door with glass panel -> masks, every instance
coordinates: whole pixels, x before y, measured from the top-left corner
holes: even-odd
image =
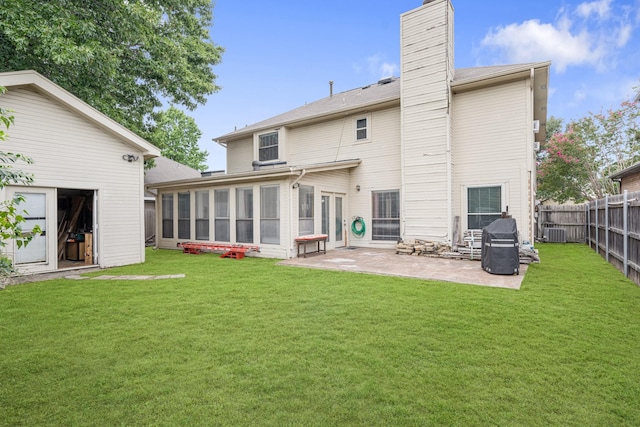
[[[344,246],[344,219],[343,206],[344,194],[328,193],[322,193],[321,198],[322,207],[321,208],[321,228],[322,234],[328,234],[327,248],[334,248]]]

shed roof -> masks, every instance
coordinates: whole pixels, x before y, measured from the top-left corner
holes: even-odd
[[[32,88],[43,95],[63,105],[67,108],[93,123],[107,132],[121,139],[125,143],[133,148],[142,152],[145,159],[153,158],[160,155],[160,150],[156,147],[132,131],[118,123],[69,92],[33,70],[26,70],[24,71],[6,72],[0,73],[0,86],[3,86],[10,90],[16,87],[27,87]]]
[[[249,136],[255,132],[281,126],[295,125],[310,121],[326,119],[334,115],[349,114],[375,106],[382,108],[388,105],[399,105],[401,79],[392,77],[364,87],[360,87],[330,96],[223,135],[213,140],[224,143]],[[545,120],[546,123],[546,99],[549,62],[516,64],[456,69],[451,88],[474,88],[480,85],[490,84],[502,78],[507,78],[525,73],[529,73],[531,69],[539,69],[546,70],[538,78],[544,81],[538,85],[544,93],[544,97],[539,98],[539,102],[544,102]]]

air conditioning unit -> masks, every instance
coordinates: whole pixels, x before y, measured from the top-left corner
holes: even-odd
[[[546,242],[555,243],[566,243],[567,241],[566,230],[562,228],[545,228],[544,230],[543,237]]]
[[[540,127],[540,121],[538,120],[534,120],[533,123],[533,132],[535,133],[539,133]]]
[[[538,152],[539,150],[540,152],[540,142],[538,141],[534,141],[533,143],[533,147],[534,151]]]

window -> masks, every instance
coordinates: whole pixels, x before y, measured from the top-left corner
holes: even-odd
[[[162,194],[162,238],[174,238],[173,221],[173,209],[174,199],[173,194]]]
[[[321,233],[329,236],[328,241],[330,241],[329,231],[330,225],[330,196],[326,195],[321,195]]]
[[[335,236],[337,242],[343,242],[343,218],[342,197],[335,197]]]
[[[356,119],[356,141],[365,141],[369,139],[369,132],[368,127],[370,119],[369,117],[364,117]]]
[[[214,209],[215,217],[214,221],[215,235],[215,240],[221,242],[230,242],[230,222],[229,218],[230,214],[229,193],[228,189],[214,190]]]
[[[259,135],[259,144],[258,148],[259,156],[258,160],[261,161],[277,160],[279,155],[278,154],[278,132],[272,132],[265,134]]]
[[[178,193],[178,239],[190,239],[190,193]]]
[[[236,191],[236,241],[240,243],[253,243],[253,188],[238,188]]]
[[[301,236],[314,234],[314,192],[313,186],[300,185],[299,190],[299,235]]]
[[[270,244],[280,244],[280,238],[279,204],[279,188],[278,184],[273,186],[265,186],[261,187],[260,204],[261,204],[260,225],[260,237],[261,243]]]
[[[196,240],[209,240],[209,191],[195,191],[196,203]]]
[[[400,215],[399,190],[391,190],[389,191],[376,191],[372,192],[372,200],[373,204],[372,213],[372,240],[390,240],[397,241],[400,237]]]
[[[468,188],[467,192],[468,206],[468,229],[481,229],[488,225],[496,219],[500,218],[502,209],[502,190],[500,186],[493,186],[491,187],[484,187]]]

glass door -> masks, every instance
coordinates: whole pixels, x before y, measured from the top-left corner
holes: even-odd
[[[30,233],[37,224],[41,228],[41,233],[34,237],[32,241],[27,245],[20,248],[16,247],[15,258],[16,265],[21,264],[43,263],[47,261],[47,242],[46,235],[47,231],[46,210],[46,193],[15,193],[25,198],[18,206],[18,210],[25,219],[22,227],[24,233]]]

